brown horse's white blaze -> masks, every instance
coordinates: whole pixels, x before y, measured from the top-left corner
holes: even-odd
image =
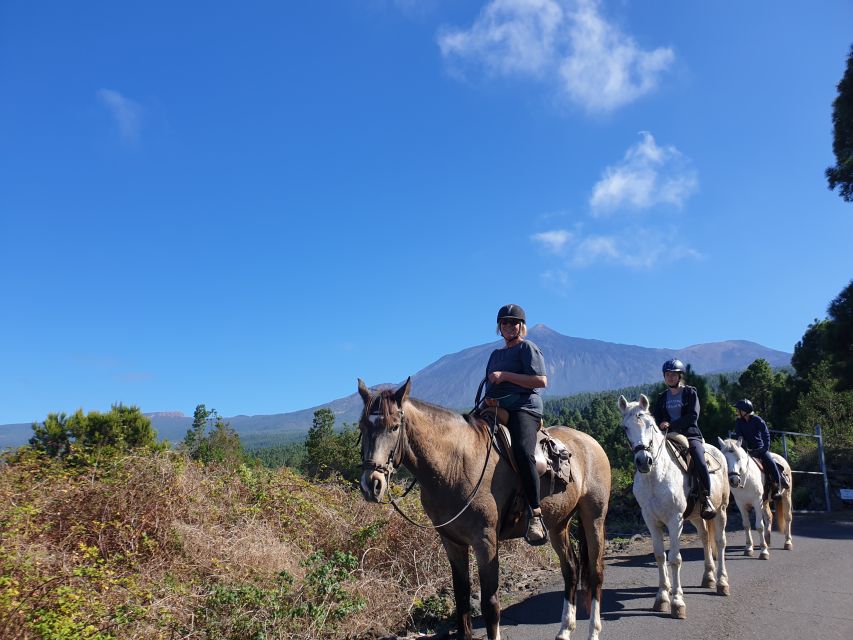
[[[469,554],[474,551],[481,590],[481,602],[488,639],[500,639],[498,584],[498,548],[501,540],[523,537],[525,526],[524,518],[511,525],[503,519],[523,493],[519,478],[502,456],[490,453],[490,437],[487,430],[446,409],[410,398],[411,380],[395,391],[386,390],[373,394],[360,379],[357,387],[365,405],[359,424],[362,441],[362,472],[360,484],[365,500],[380,501],[386,493],[389,475],[402,464],[420,482],[422,507],[440,536],[451,566],[459,637],[468,640],[472,638],[470,592]],[[550,541],[558,556],[564,581],[564,605],[557,640],[568,640],[576,625],[575,601],[577,589],[586,586],[591,598],[589,640],[598,640],[601,629],[600,608],[604,566],[604,526],[610,491],[610,464],[601,446],[587,434],[563,427],[553,427],[548,431],[571,450],[573,481],[562,490],[541,499],[541,506]],[[571,518],[578,517],[577,553],[568,535]]]

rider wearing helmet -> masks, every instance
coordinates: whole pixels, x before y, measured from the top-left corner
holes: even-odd
[[[497,315],[497,332],[504,340],[504,346],[492,352],[486,368],[487,385],[486,390],[486,405],[499,406],[507,410],[509,415],[507,427],[511,436],[513,453],[519,468],[522,484],[530,508],[525,539],[531,544],[538,545],[547,542],[548,536],[542,519],[539,500],[540,486],[534,455],[538,431],[543,415],[543,402],[536,389],[547,387],[547,379],[544,359],[540,350],[533,342],[524,339],[527,333],[525,312],[519,305],[510,304],[502,306]]]
[[[765,421],[760,417],[754,414],[754,408],[752,402],[747,399],[741,399],[735,405],[738,416],[735,428],[737,435],[743,439],[743,443],[749,454],[756,458],[761,459],[765,471],[775,484],[775,489],[771,499],[781,498],[784,489],[788,488],[789,484],[780,472],[778,466],[772,458],[769,451],[770,441],[770,433]]]
[[[699,481],[700,495],[700,514],[703,519],[712,519],[717,513],[710,500],[710,476],[705,458],[704,441],[698,425],[700,406],[696,389],[684,383],[683,376],[685,369],[684,365],[680,360],[673,358],[663,364],[662,371],[667,389],[658,396],[653,409],[653,415],[660,428],[684,435],[688,441],[690,454],[693,461],[695,475]]]

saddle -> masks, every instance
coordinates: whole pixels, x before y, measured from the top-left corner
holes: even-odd
[[[694,465],[689,450],[689,443],[686,437],[682,434],[667,432],[666,437],[666,447],[673,455],[675,461],[682,471],[688,475],[689,481],[687,496],[687,505],[684,515],[685,519],[692,512],[695,504],[699,499],[699,482],[694,472]],[[714,473],[721,468],[716,459],[709,457],[706,450],[705,459],[709,473]]]
[[[534,456],[537,472],[541,478],[548,480],[549,487],[547,493],[543,492],[543,497],[554,493],[557,482],[561,482],[564,487],[573,480],[571,466],[571,453],[562,442],[550,436],[540,420],[540,425],[537,435],[537,444],[534,450]],[[490,430],[497,449],[503,455],[515,472],[519,473],[518,465],[511,447],[511,436],[506,426],[509,416],[508,412],[504,409],[499,407],[485,407],[477,412],[476,417],[485,421]]]
[[[767,501],[772,493],[774,492],[777,483],[773,480],[771,474],[766,471],[764,467],[763,459],[755,456],[750,453],[749,455],[757,465],[762,474],[763,491],[762,498],[763,501]],[[779,470],[780,475],[790,488],[791,485],[791,479],[789,473],[782,467],[774,462]],[[780,487],[780,489],[784,489],[784,487]]]

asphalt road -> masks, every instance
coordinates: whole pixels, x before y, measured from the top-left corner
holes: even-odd
[[[702,569],[702,551],[695,539],[682,548],[682,577],[687,607],[687,620],[678,620],[651,611],[657,586],[657,572],[648,539],[636,543],[628,553],[607,556],[602,611],[602,640],[681,640],[687,638],[735,638],[739,640],[798,640],[814,638],[822,640],[853,640],[853,514],[847,512],[828,514],[795,514],[793,526],[794,550],[782,551],[783,536],[774,530],[771,542],[771,559],[766,561],[743,556],[744,533],[729,526],[727,533],[728,545],[726,554],[731,596],[726,598],[699,586]],[[526,640],[555,638],[563,603],[559,578],[555,576],[555,584],[544,588],[534,595],[502,611],[501,630],[503,640]],[[588,616],[582,609],[573,639],[588,638]],[[484,637],[484,628],[479,624],[475,629],[475,636]]]

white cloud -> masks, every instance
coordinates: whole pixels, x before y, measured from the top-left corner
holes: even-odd
[[[658,48],[651,51],[643,51],[631,37],[621,32],[617,27],[606,22],[599,12],[599,0],[578,0],[575,11],[569,13],[571,52],[561,62],[559,71],[564,83],[564,88],[573,100],[590,110],[611,111],[633,101],[656,88],[659,75],[671,65],[674,59],[674,52],[669,48]]]
[[[530,238],[535,242],[541,244],[546,250],[552,253],[560,253],[566,244],[572,240],[573,234],[569,231],[560,229],[533,234]]]
[[[108,109],[114,118],[119,128],[120,134],[125,141],[131,142],[135,141],[138,137],[140,125],[141,109],[140,105],[134,101],[125,97],[117,91],[109,89],[100,89],[97,93],[99,99]]]
[[[652,268],[663,262],[675,262],[685,259],[701,259],[701,255],[696,251],[681,244],[681,240],[673,233],[662,233],[656,230],[640,228],[627,230],[618,236],[610,235],[592,235],[580,240],[571,257],[570,266],[577,268],[586,268],[601,263],[626,267],[639,270]]]
[[[698,179],[688,162],[674,146],[659,147],[650,133],[642,132],[640,142],[627,150],[621,163],[606,168],[601,179],[594,186],[589,203],[594,216],[606,215],[619,208],[646,209],[659,204],[667,204],[680,208],[684,203],[698,188]]]
[[[554,54],[557,29],[563,21],[563,12],[559,3],[553,0],[492,0],[481,12],[471,29],[466,31],[443,28],[437,40],[444,58],[456,56],[460,59],[478,59],[491,71],[504,74],[520,73],[537,75],[550,65]]]
[[[612,111],[657,88],[658,76],[669,67],[674,59],[674,52],[668,48],[659,48],[652,51],[643,51],[633,39],[605,20],[600,13],[600,0],[491,0],[468,30],[445,27],[439,31],[438,43],[444,58],[452,65],[480,65],[493,74],[539,77],[589,111]]]

